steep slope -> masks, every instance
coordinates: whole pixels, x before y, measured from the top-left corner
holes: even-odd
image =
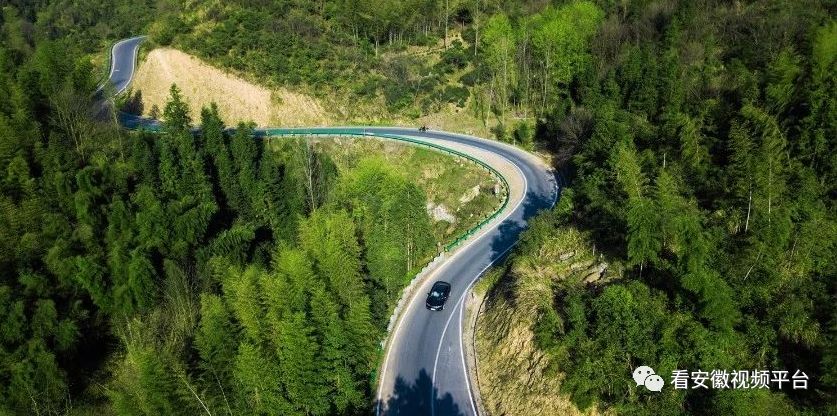
[[[297,126],[306,125],[322,125],[329,121],[330,117],[319,101],[312,97],[282,88],[275,90],[251,83],[244,79],[209,65],[198,58],[178,50],[170,48],[158,48],[151,51],[139,67],[133,82],[133,90],[140,93],[143,106],[143,114],[149,115],[153,106],[162,109],[169,95],[169,87],[176,83],[191,106],[193,119],[199,119],[200,108],[215,101],[224,116],[224,121],[230,125],[242,121],[253,121],[259,125]]]
[[[515,256],[504,270],[496,271],[485,283],[497,281],[486,297],[477,320],[476,344],[480,393],[486,412],[490,415],[595,415],[599,413],[595,406],[584,412],[579,411],[566,395],[559,392],[563,375],[555,367],[547,354],[537,346],[535,329],[553,299],[553,285],[560,283],[578,285],[594,284],[618,275],[618,268],[611,267],[596,256],[586,236],[574,229],[567,228],[540,241],[523,245],[535,250],[519,250],[526,255]]]

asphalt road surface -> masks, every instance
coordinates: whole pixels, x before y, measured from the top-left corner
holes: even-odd
[[[109,75],[109,81],[114,87],[115,94],[119,94],[125,91],[129,86],[134,74],[137,54],[139,46],[147,36],[138,36],[122,40],[113,45],[111,52],[111,69]],[[104,85],[99,88],[97,93],[102,92]]]
[[[525,180],[522,199],[510,202],[508,216],[473,241],[469,241],[449,258],[425,284],[403,313],[398,326],[394,329],[386,351],[384,367],[380,380],[376,410],[381,415],[476,415],[477,411],[472,392],[475,387],[466,370],[463,340],[464,299],[471,286],[489,266],[500,260],[517,243],[520,233],[526,228],[526,221],[542,209],[550,208],[556,200],[558,189],[553,172],[524,151],[502,143],[438,131],[418,132],[414,129],[394,128],[369,128],[368,131],[437,139],[442,143],[465,145],[488,151],[507,160],[517,167]],[[425,294],[434,280],[443,280],[452,284],[451,294],[445,309],[439,312],[428,311],[424,306]],[[521,182],[509,180],[510,186]]]
[[[463,346],[463,310],[464,300],[472,284],[493,264],[501,259],[516,243],[528,220],[539,211],[553,206],[559,192],[554,173],[532,155],[510,145],[474,137],[438,131],[419,131],[415,128],[389,127],[352,127],[359,133],[400,135],[453,147],[460,151],[464,151],[490,164],[500,160],[514,165],[520,178],[509,182],[511,186],[523,186],[516,193],[523,196],[510,202],[503,214],[484,231],[457,248],[423,285],[403,312],[388,341],[376,394],[375,412],[380,415],[427,415],[438,416],[477,415],[477,410],[472,392],[475,387],[466,370]],[[112,51],[111,81],[119,93],[128,87],[134,72],[137,49],[144,37],[135,37],[117,42]],[[429,312],[424,305],[424,295],[434,280],[443,280],[452,284],[451,294],[444,311]],[[122,114],[119,119],[128,128],[146,127],[153,128],[159,124],[155,121]],[[484,159],[486,152],[490,152],[492,161]],[[306,128],[307,132],[316,133],[317,128]],[[266,128],[256,132],[264,134]]]

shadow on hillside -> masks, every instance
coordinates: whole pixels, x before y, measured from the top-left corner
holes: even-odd
[[[433,413],[437,416],[465,416],[449,393],[439,397],[438,392],[432,385],[432,381],[426,370],[422,369],[418,377],[413,383],[409,383],[400,376],[396,379],[393,395],[381,404],[381,415],[394,416],[431,416],[431,399],[433,402]]]
[[[128,113],[123,112],[119,112],[117,117],[120,124],[126,128],[140,130],[150,130],[155,131],[160,129],[162,125],[159,121],[149,117],[143,117]]]
[[[142,92],[138,90],[133,93],[130,89],[121,105],[120,111],[126,113],[138,116],[142,115],[144,111],[144,103],[142,95]]]

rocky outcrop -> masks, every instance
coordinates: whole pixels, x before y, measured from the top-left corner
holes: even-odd
[[[442,204],[437,205],[429,201],[426,206],[427,212],[434,222],[444,221],[452,224],[456,222],[456,219],[454,215],[450,213],[448,209]]]
[[[464,204],[470,202],[480,194],[480,186],[478,185],[470,189],[463,195],[459,198],[459,202]]]

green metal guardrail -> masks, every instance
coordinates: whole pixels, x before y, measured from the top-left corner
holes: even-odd
[[[344,128],[320,127],[307,129],[299,128],[266,128],[254,130],[255,136],[261,138],[267,137],[288,136],[341,136],[374,137],[399,141],[426,147],[468,160],[484,168],[501,181],[505,190],[501,206],[489,216],[445,246],[443,251],[448,252],[475,234],[484,226],[499,216],[508,205],[510,191],[508,182],[502,174],[491,166],[472,156],[446,147],[397,134],[379,133],[367,131],[361,127],[353,128]],[[137,130],[159,132],[163,129],[158,125],[151,126],[137,126]]]
[[[435,144],[400,135],[365,131],[361,128],[327,128],[305,129],[274,128],[258,129],[255,133],[264,137],[287,136],[311,136],[315,135],[326,136],[348,136],[375,137],[405,142],[426,147],[466,159],[486,169],[501,181],[505,190],[501,206],[492,214],[444,247],[444,252],[449,251],[477,233],[480,229],[500,215],[508,205],[509,195],[509,185],[505,177],[497,170],[480,160],[467,154]]]
[[[444,251],[448,252],[476,233],[487,224],[499,216],[508,205],[510,190],[507,180],[501,173],[481,160],[467,154],[435,144],[400,135],[381,133],[377,133],[366,131],[362,128],[327,128],[305,129],[271,128],[257,129],[253,133],[258,138],[282,136],[343,136],[374,137],[399,141],[426,147],[468,160],[486,169],[502,182],[504,189],[503,202],[499,208],[489,216],[444,247]],[[378,346],[377,363],[370,375],[371,384],[377,385],[377,371],[380,366],[380,361],[383,355],[383,346]],[[136,125],[131,129],[159,133],[163,128],[157,123],[149,125]],[[195,133],[199,133],[199,129],[194,129]]]
[[[503,202],[499,208],[489,216],[444,247],[444,251],[448,252],[476,233],[484,226],[500,215],[508,205],[510,191],[508,182],[502,174],[491,166],[472,156],[443,146],[400,135],[370,132],[360,128],[327,128],[305,129],[273,128],[257,129],[254,134],[258,137],[295,136],[341,136],[374,137],[399,141],[426,147],[468,160],[486,169],[502,182],[504,189]],[[377,351],[376,364],[370,374],[370,383],[377,386],[378,376],[378,371],[381,365],[380,361],[383,357],[384,350],[382,344]],[[157,126],[154,131],[160,131]]]

